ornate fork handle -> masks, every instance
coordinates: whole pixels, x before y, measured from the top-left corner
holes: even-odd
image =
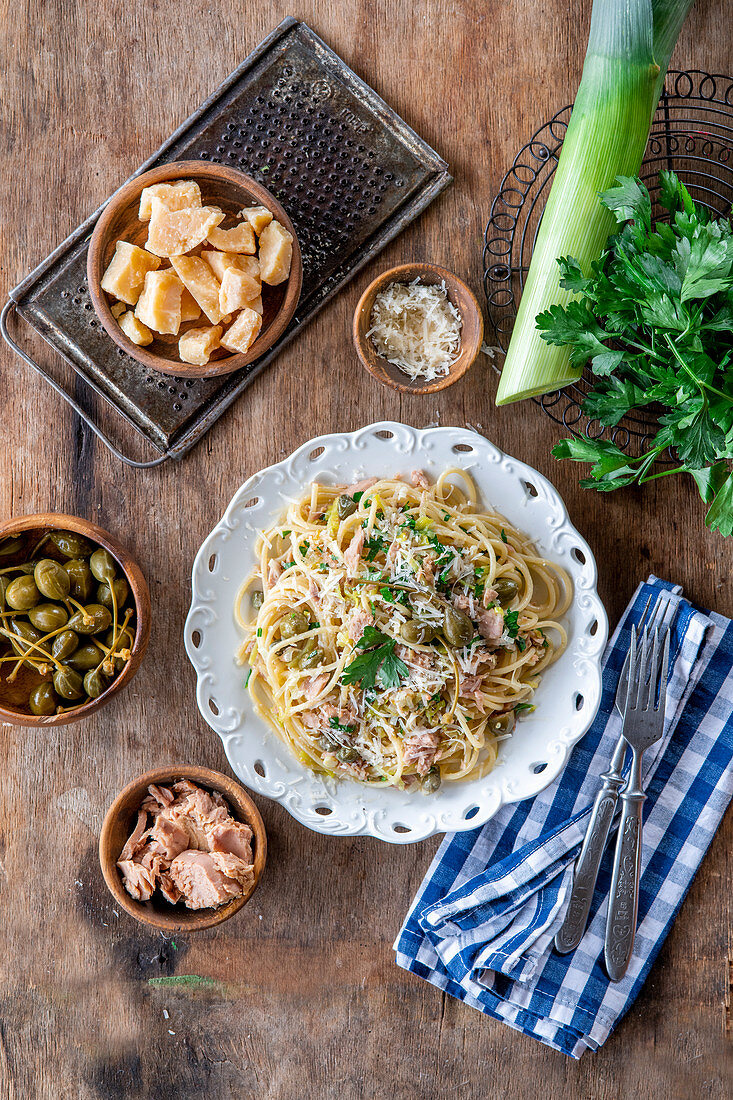
[[[629,785],[622,795],[623,810],[617,839],[606,929],[605,959],[608,975],[612,981],[619,981],[624,976],[631,958],[637,925],[642,844],[642,809],[646,797],[638,781],[641,762],[641,753],[635,753]]]
[[[613,766],[603,777],[603,784],[596,797],[581,851],[575,866],[574,877],[569,906],[563,922],[555,937],[555,948],[560,954],[568,953],[577,947],[584,934],[600,865],[613,820],[620,790],[624,782],[620,775],[615,774]],[[623,762],[623,750],[619,756]]]

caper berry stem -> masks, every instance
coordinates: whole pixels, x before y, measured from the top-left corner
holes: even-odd
[[[116,634],[118,618],[118,610],[114,579],[108,581],[113,608],[113,638],[116,638]]]
[[[41,648],[42,643],[62,632],[66,627],[61,627],[49,633],[34,642],[29,642],[19,636],[0,627],[0,633],[10,639],[28,646],[19,660],[16,656],[16,666],[8,675],[7,682],[13,682],[24,662],[29,659],[29,654],[34,651],[38,651],[45,660],[58,668],[62,667],[61,662],[45,649]]]
[[[68,596],[64,602],[67,604],[71,604],[76,610],[82,614],[82,620],[85,625],[90,625],[93,621],[92,617],[87,612],[85,606],[80,603],[70,596]],[[68,606],[66,610],[70,610]]]
[[[33,559],[41,548],[48,540],[50,536],[50,532],[46,532],[40,540],[36,544],[31,551],[29,556],[29,560]]]
[[[24,656],[20,660],[20,664],[26,662],[30,664],[38,671],[44,674],[50,670],[52,666],[47,666],[39,662],[32,661]],[[18,658],[17,653],[0,657],[0,663],[13,662],[18,664]]]
[[[129,610],[126,614],[118,634],[115,626],[113,636],[114,640],[114,644],[112,648],[108,648],[99,640],[95,640],[95,642],[105,655],[103,660],[94,671],[102,671],[111,675],[114,670],[114,660],[118,657],[126,662],[130,660],[131,650],[125,649],[117,650],[117,640],[123,637],[128,623],[132,613]]]

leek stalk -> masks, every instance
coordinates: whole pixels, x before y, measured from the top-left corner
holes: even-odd
[[[573,256],[586,274],[600,254],[615,223],[613,215],[599,203],[599,193],[611,187],[618,175],[638,175],[672,51],[693,0],[594,0],[588,48],[579,88],[535,244],[497,394],[498,405],[549,392],[576,380],[583,371],[570,365],[568,348],[546,345],[536,327],[536,315],[555,304],[566,305],[573,295],[559,287],[558,257]]]

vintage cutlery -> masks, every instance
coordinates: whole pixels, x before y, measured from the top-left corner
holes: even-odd
[[[577,947],[584,934],[601,862],[614,817],[620,791],[624,784],[622,773],[627,747],[623,732],[618,740],[608,770],[601,775],[602,784],[594,803],[581,851],[576,862],[570,900],[564,920],[555,937],[554,946],[560,954],[568,953]],[[648,626],[652,629],[657,626],[663,629],[668,626],[675,609],[667,593],[662,593],[654,606]],[[628,689],[629,652],[627,654],[620,674],[615,701],[616,708],[623,717]],[[638,640],[650,609],[651,599],[646,605],[639,623],[632,631]]]
[[[636,930],[642,845],[642,808],[646,797],[641,784],[643,753],[663,735],[670,641],[669,630],[661,640],[659,628],[645,629],[637,646],[636,633],[632,634],[629,659],[628,692],[624,715],[624,735],[632,750],[632,763],[628,782],[621,795],[623,810],[617,838],[604,950],[607,973],[612,981],[620,981],[626,972],[632,953]]]

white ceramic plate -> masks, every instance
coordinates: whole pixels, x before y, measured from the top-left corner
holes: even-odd
[[[422,430],[382,421],[350,434],[323,435],[310,441],[285,460],[254,475],[243,484],[196,556],[192,577],[192,603],[185,627],[185,647],[197,674],[197,702],[203,717],[221,738],[233,771],[248,787],[283,804],[298,821],[321,833],[343,835],[367,834],[396,844],[421,840],[436,833],[476,828],[494,815],[503,804],[535,796],[558,776],[573,746],[589,728],[601,697],[600,659],[607,637],[607,617],[596,592],[596,566],[590,549],[570,522],[563,503],[553,486],[533,468],[504,454],[480,435],[467,429],[441,427]],[[432,479],[451,465],[462,467],[474,478],[485,502],[504,514],[513,525],[530,535],[542,554],[567,568],[575,585],[575,598],[567,617],[570,644],[560,659],[543,674],[534,713],[518,723],[514,736],[503,743],[498,766],[485,778],[445,785],[434,794],[367,787],[354,781],[323,778],[302,765],[254,711],[244,686],[245,672],[234,660],[241,639],[232,610],[240,583],[255,565],[254,547],[259,531],[281,520],[289,498],[299,497],[311,482],[349,484],[361,478],[424,469]]]

